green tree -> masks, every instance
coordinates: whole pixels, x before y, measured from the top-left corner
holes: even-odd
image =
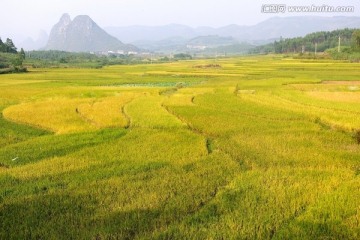
[[[2,40],[1,39],[0,37],[0,52],[5,52],[5,46]]]
[[[20,54],[16,54],[18,55],[12,60],[12,64],[16,67],[21,67],[23,62],[22,56]]]
[[[22,60],[25,60],[26,55],[24,50],[25,49],[21,48],[20,53],[19,53],[21,57]]]
[[[11,53],[17,53],[17,49],[14,44],[12,40],[8,38],[7,38],[5,43],[6,51],[6,52]]]
[[[181,60],[192,59],[192,56],[189,54],[181,53],[176,54],[174,55],[174,59]]]
[[[359,51],[360,49],[360,30],[357,30],[353,32],[352,37],[352,44],[353,48]]]

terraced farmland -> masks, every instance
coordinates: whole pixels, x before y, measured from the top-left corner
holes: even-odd
[[[0,235],[0,239],[288,239],[360,239],[360,64],[325,60],[297,60],[280,56],[264,56],[208,60],[198,60],[148,65],[113,66],[95,70],[83,69],[32,69],[26,74],[0,75]]]

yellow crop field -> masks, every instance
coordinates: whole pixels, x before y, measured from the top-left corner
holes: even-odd
[[[5,118],[15,122],[27,124],[49,130],[59,134],[73,132],[96,129],[96,126],[92,122],[81,115],[78,109],[79,105],[83,104],[87,100],[79,99],[68,99],[64,98],[62,99],[53,99],[41,102],[34,102],[15,105],[5,109],[3,112]]]
[[[354,92],[308,92],[309,96],[319,99],[327,101],[337,102],[348,103],[355,103],[355,104],[360,102],[360,97],[358,93]]]
[[[77,110],[80,116],[87,120],[94,125],[100,128],[109,127],[128,127],[130,123],[128,118],[124,110],[125,105],[133,99],[135,95],[129,94],[125,94],[120,96],[114,97],[103,98],[98,101],[87,103],[82,104],[78,106]]]
[[[360,239],[360,77],[359,63],[330,60],[307,60],[275,55],[206,59],[150,64],[108,66],[100,69],[54,68],[50,69],[29,69],[29,73],[0,75],[0,239]]]
[[[165,128],[163,129],[170,128],[183,128],[187,126],[174,116],[167,111],[162,105],[163,97],[159,96],[143,96],[134,100],[126,106],[125,111],[128,113],[131,120],[131,126],[145,128]]]

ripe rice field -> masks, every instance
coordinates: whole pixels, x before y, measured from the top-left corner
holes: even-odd
[[[101,69],[30,69],[30,73],[0,75],[0,239],[360,239],[360,63],[325,60],[302,60],[279,56],[248,57],[183,61],[159,64],[112,66]]]

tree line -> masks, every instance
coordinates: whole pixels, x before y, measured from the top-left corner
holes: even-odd
[[[0,37],[0,52],[5,53],[10,53],[17,54],[18,52],[16,47],[13,42],[10,38],[7,38],[5,42],[4,43]],[[24,52],[23,48],[21,48],[20,53],[24,56],[25,56],[25,52]]]
[[[280,40],[275,41],[272,43],[255,48],[251,53],[295,53],[318,52],[324,52],[329,49],[338,47],[340,41],[340,46],[345,47],[351,47],[353,51],[358,51],[360,48],[360,29],[343,29],[339,30],[324,32],[326,31],[317,32],[309,34],[304,37],[298,37],[294,38],[284,39],[280,36]]]
[[[22,49],[18,52],[16,47],[12,40],[8,37],[4,43],[0,37],[0,74],[2,73],[19,72],[23,72],[27,69],[22,66],[23,62],[25,59],[25,51],[21,48]]]
[[[17,49],[14,44],[12,40],[8,38],[7,38],[5,42],[4,43],[0,37],[0,52],[7,53],[17,53]]]

